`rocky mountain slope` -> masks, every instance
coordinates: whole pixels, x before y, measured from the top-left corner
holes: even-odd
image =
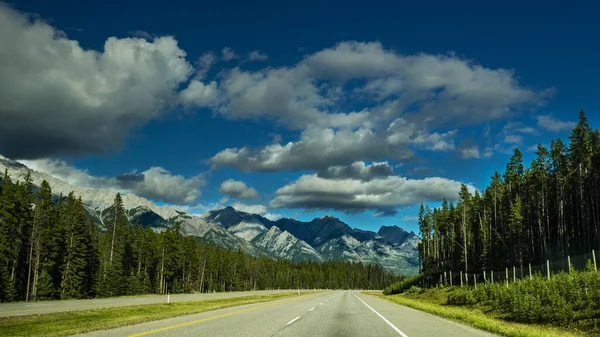
[[[396,226],[384,226],[377,232],[354,229],[334,216],[325,216],[305,222],[287,218],[271,221],[259,215],[238,211],[231,207],[211,211],[201,216],[195,216],[169,206],[158,206],[151,201],[133,194],[123,194],[123,200],[130,222],[138,222],[157,231],[161,231],[179,222],[184,235],[191,235],[226,248],[239,249],[248,254],[300,261],[308,260],[317,261],[336,259],[368,263],[379,263],[387,269],[400,274],[412,275],[417,273],[418,263],[418,253],[417,246],[420,241],[419,237],[412,232],[407,232]],[[6,168],[13,179],[23,179],[30,170],[34,186],[39,186],[43,180],[48,181],[55,195],[65,195],[72,191],[81,198],[88,213],[103,227],[103,218],[114,199],[116,192],[109,190],[74,186],[44,173],[31,170],[22,164],[0,156],[0,176]]]

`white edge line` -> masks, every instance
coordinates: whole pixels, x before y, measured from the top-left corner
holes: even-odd
[[[309,311],[308,309],[309,312],[313,311],[316,307],[311,308]]]
[[[399,334],[404,337],[408,337],[408,336],[395,326],[383,316],[380,314],[365,302],[355,294],[353,292],[352,294],[366,306],[376,314],[383,320]]]
[[[299,317],[297,317],[295,318],[286,324],[289,325],[293,323],[299,319],[301,318]]]

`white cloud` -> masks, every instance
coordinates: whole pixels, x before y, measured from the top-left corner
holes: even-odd
[[[235,203],[231,205],[236,210],[248,213],[257,214],[262,216],[272,221],[280,220],[283,216],[281,214],[273,213],[269,212],[269,209],[263,205],[254,204]]]
[[[449,200],[456,200],[462,183],[456,181],[438,177],[431,177],[423,179],[409,179],[397,176],[391,176],[384,179],[377,179],[368,182],[350,179],[337,180],[320,178],[316,175],[303,175],[296,181],[280,188],[276,192],[276,196],[268,205],[272,208],[301,208],[307,210],[324,210],[333,209],[348,213],[354,213],[369,210],[374,210],[380,215],[390,215],[396,213],[399,208],[418,204],[424,202],[441,201],[445,198]],[[472,190],[476,189],[472,186],[467,185]]]
[[[107,38],[102,51],[83,49],[79,44],[43,21],[27,16],[0,3],[0,88],[0,152],[9,157],[26,159],[95,153],[102,153],[120,148],[127,137],[139,127],[151,120],[160,117],[166,109],[178,102],[177,93],[179,86],[185,83],[193,72],[193,68],[185,59],[186,55],[173,37],[165,36],[148,41],[143,38]]]
[[[210,159],[214,168],[233,167],[243,171],[310,170],[325,170],[328,166],[349,165],[354,162],[393,159],[400,161],[413,158],[413,150],[450,151],[457,149],[453,140],[459,135],[455,126],[475,124],[511,116],[517,113],[522,106],[540,104],[552,91],[535,92],[519,86],[511,70],[490,69],[453,56],[420,54],[406,56],[385,49],[378,43],[363,43],[348,41],[307,56],[295,66],[275,68],[268,67],[258,71],[244,71],[236,68],[224,73],[220,88],[224,103],[219,107],[219,113],[230,119],[263,118],[272,119],[291,129],[303,130],[299,140],[283,144],[270,144],[261,149],[241,148],[226,148]],[[358,112],[343,108],[358,98],[361,103],[367,102],[367,106]],[[366,81],[364,85],[347,87],[350,80]],[[477,157],[489,157],[492,152],[490,147]]]
[[[503,141],[504,143],[513,144],[521,144],[523,140],[523,137],[519,135],[506,135]]]
[[[202,82],[197,80],[192,80],[187,88],[186,88],[179,93],[180,101],[184,106],[189,107],[208,107],[212,106],[217,103],[218,96],[218,92],[217,83],[213,81],[208,84]]]
[[[133,172],[113,177],[93,176],[86,170],[81,170],[63,161],[46,159],[22,160],[22,163],[34,170],[46,173],[54,177],[76,186],[108,189],[119,192],[126,193],[130,192],[142,197],[177,205],[194,205],[201,194],[201,189],[206,183],[203,174],[187,178],[181,175],[174,175],[166,169],[159,167],[153,167],[140,173]]]
[[[392,159],[403,161],[412,159],[414,154],[411,148],[435,151],[446,151],[454,149],[454,143],[452,139],[458,131],[454,130],[444,133],[428,133],[426,129],[418,129],[416,125],[399,118],[392,123],[385,131],[378,133],[376,129],[360,128],[353,130],[346,128],[335,130],[331,128],[309,128],[303,131],[299,141],[284,144],[275,143],[258,150],[254,150],[247,147],[241,148],[229,148],[219,152],[209,160],[214,168],[233,167],[241,171],[261,171],[265,172],[283,170],[324,170],[331,166],[350,165],[357,161],[373,161],[385,159]]]
[[[244,182],[240,181],[236,181],[232,179],[224,180],[219,188],[219,192],[228,195],[229,197],[241,199],[253,199],[257,198],[258,194],[256,189],[247,186]]]
[[[271,144],[258,151],[245,147],[240,149],[236,148],[231,148],[223,150],[210,159],[211,164],[216,168],[230,166],[242,171],[257,171],[298,170],[302,169],[313,170],[325,169],[330,166],[339,165],[349,165],[357,160],[377,160],[381,158],[394,158],[400,160],[412,158],[412,152],[405,146],[401,144],[386,144],[385,139],[371,130],[365,129],[359,129],[355,131],[344,129],[340,130],[311,128],[304,131],[299,141],[285,144]]]
[[[292,128],[303,129],[311,125],[319,125],[323,127],[355,126],[382,118],[391,121],[406,112],[406,119],[419,123],[429,119],[433,125],[452,124],[474,124],[506,117],[514,114],[522,105],[537,104],[550,94],[551,90],[539,93],[520,87],[511,71],[503,69],[490,69],[453,56],[420,54],[406,56],[385,49],[378,43],[364,43],[346,41],[308,56],[293,67],[267,68],[257,71],[242,71],[236,68],[224,75],[223,91],[229,102],[219,111],[227,117],[235,119],[265,117],[275,119]],[[343,111],[337,103],[341,100],[353,100],[357,93],[367,96],[361,98],[370,102],[368,107],[361,111]],[[365,80],[365,85],[348,89],[343,86],[350,80]],[[387,100],[383,105],[379,105],[379,100]]]
[[[253,50],[248,54],[248,58],[246,58],[250,61],[264,61],[268,59],[268,57],[266,54],[262,53],[258,50]]]
[[[549,131],[558,132],[564,130],[568,130],[573,128],[577,123],[570,121],[562,121],[553,117],[549,115],[536,116],[538,126]]]
[[[222,55],[221,59],[224,61],[230,61],[234,59],[238,59],[239,57],[230,47],[226,47],[222,49]]]
[[[477,146],[473,146],[471,147],[467,147],[460,149],[460,153],[462,158],[465,159],[476,158],[480,158],[480,154],[479,147]]]
[[[418,216],[403,216],[402,219],[402,221],[407,222],[417,222],[418,220]]]

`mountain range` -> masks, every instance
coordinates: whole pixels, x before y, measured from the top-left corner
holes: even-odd
[[[149,200],[131,193],[124,193],[122,198],[130,223],[138,222],[157,231],[162,231],[178,222],[183,233],[223,247],[242,251],[253,256],[266,256],[297,261],[311,260],[320,262],[332,259],[340,259],[357,262],[380,264],[386,269],[398,274],[413,275],[418,272],[418,245],[420,238],[413,232],[408,232],[396,226],[382,226],[378,232],[368,231],[353,228],[336,217],[326,215],[307,222],[286,218],[273,221],[259,215],[240,211],[230,207],[210,211],[200,216],[191,214],[170,206],[159,206]],[[116,192],[110,190],[76,186],[70,184],[45,173],[32,170],[23,164],[4,157],[0,155],[0,176],[6,168],[13,180],[22,180],[30,171],[33,184],[38,187],[44,179],[49,183],[55,195],[66,195],[72,191],[77,196],[81,197],[88,214],[103,228],[103,218],[113,202]]]

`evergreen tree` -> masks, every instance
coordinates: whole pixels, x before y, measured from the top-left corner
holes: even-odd
[[[125,255],[128,225],[128,221],[120,194],[116,194],[113,204],[110,208],[104,220],[106,227],[106,233],[102,239],[101,250],[101,264],[102,278],[100,287],[100,291],[103,296],[114,296],[125,295],[127,290],[127,275],[125,270],[128,262],[125,258]]]
[[[5,302],[13,299],[14,289],[10,276],[11,256],[10,235],[14,228],[18,226],[18,221],[15,215],[15,206],[14,185],[11,180],[7,170],[5,170],[4,177],[2,181],[2,186],[0,186],[0,302]]]
[[[84,298],[87,294],[87,285],[86,271],[88,267],[88,259],[89,233],[86,224],[86,217],[81,200],[77,200],[71,191],[68,197],[65,206],[65,213],[63,217],[65,224],[65,239],[66,245],[63,269],[62,273],[61,294],[61,298]]]

